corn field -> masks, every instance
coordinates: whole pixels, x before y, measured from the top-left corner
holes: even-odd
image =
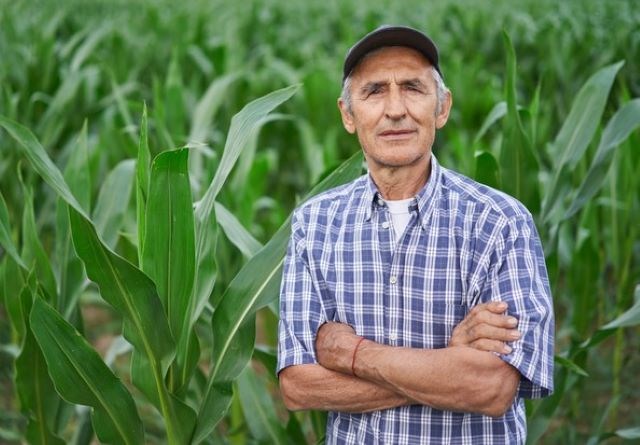
[[[0,0],[0,443],[59,444],[282,444],[323,443],[325,412],[288,413],[279,396],[275,371],[278,292],[291,210],[305,198],[364,174],[358,141],[343,130],[336,105],[344,53],[360,36],[382,24],[406,24],[426,31],[439,45],[442,71],[455,100],[448,125],[438,133],[434,151],[440,163],[517,197],[533,212],[545,251],[556,311],[555,392],[551,397],[527,404],[529,443],[557,444],[638,443],[640,439],[640,6],[635,0],[383,1],[186,0],[16,1]]]

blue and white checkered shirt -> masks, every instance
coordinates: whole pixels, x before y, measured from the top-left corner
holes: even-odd
[[[381,344],[415,348],[445,348],[455,327],[475,305],[493,300],[508,302],[508,313],[519,319],[518,330],[524,335],[510,345],[514,351],[500,357],[518,369],[522,377],[514,403],[503,417],[493,418],[478,414],[444,411],[421,405],[412,405],[360,414],[336,412],[329,413],[326,437],[328,444],[518,444],[526,442],[526,422],[523,398],[539,398],[552,393],[553,383],[554,319],[546,268],[539,238],[530,213],[515,199],[440,166],[433,155],[431,176],[411,206],[411,219],[401,238],[395,241],[388,211],[369,175],[312,198],[294,212],[291,238],[285,262],[280,301],[278,372],[287,366],[317,363],[314,344],[317,330],[326,320],[348,323],[358,334]]]

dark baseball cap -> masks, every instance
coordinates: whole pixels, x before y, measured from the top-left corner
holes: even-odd
[[[413,28],[404,26],[393,26],[385,25],[378,28],[366,35],[348,50],[343,67],[343,82],[364,56],[368,53],[379,48],[389,46],[401,46],[413,48],[425,56],[443,78],[438,62],[438,51],[436,46],[432,40],[423,33]]]

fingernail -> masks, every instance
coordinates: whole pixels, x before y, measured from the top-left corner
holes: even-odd
[[[521,334],[519,331],[511,331],[510,333],[510,337],[514,339],[516,339],[520,338]]]
[[[517,319],[513,317],[509,317],[507,321],[510,326],[516,326],[518,321]]]
[[[507,307],[507,303],[503,302],[499,302],[498,304],[498,308],[501,309],[506,309]]]
[[[512,348],[507,345],[504,345],[503,350],[504,353],[507,354],[511,353],[512,352]]]

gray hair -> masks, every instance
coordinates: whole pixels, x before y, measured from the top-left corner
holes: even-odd
[[[449,91],[444,82],[439,72],[431,65],[431,72],[436,84],[436,92],[437,98],[436,111],[436,115],[440,114],[443,102],[444,102]],[[340,97],[343,102],[344,103],[349,114],[352,114],[352,99],[351,88],[354,69],[344,80]]]

